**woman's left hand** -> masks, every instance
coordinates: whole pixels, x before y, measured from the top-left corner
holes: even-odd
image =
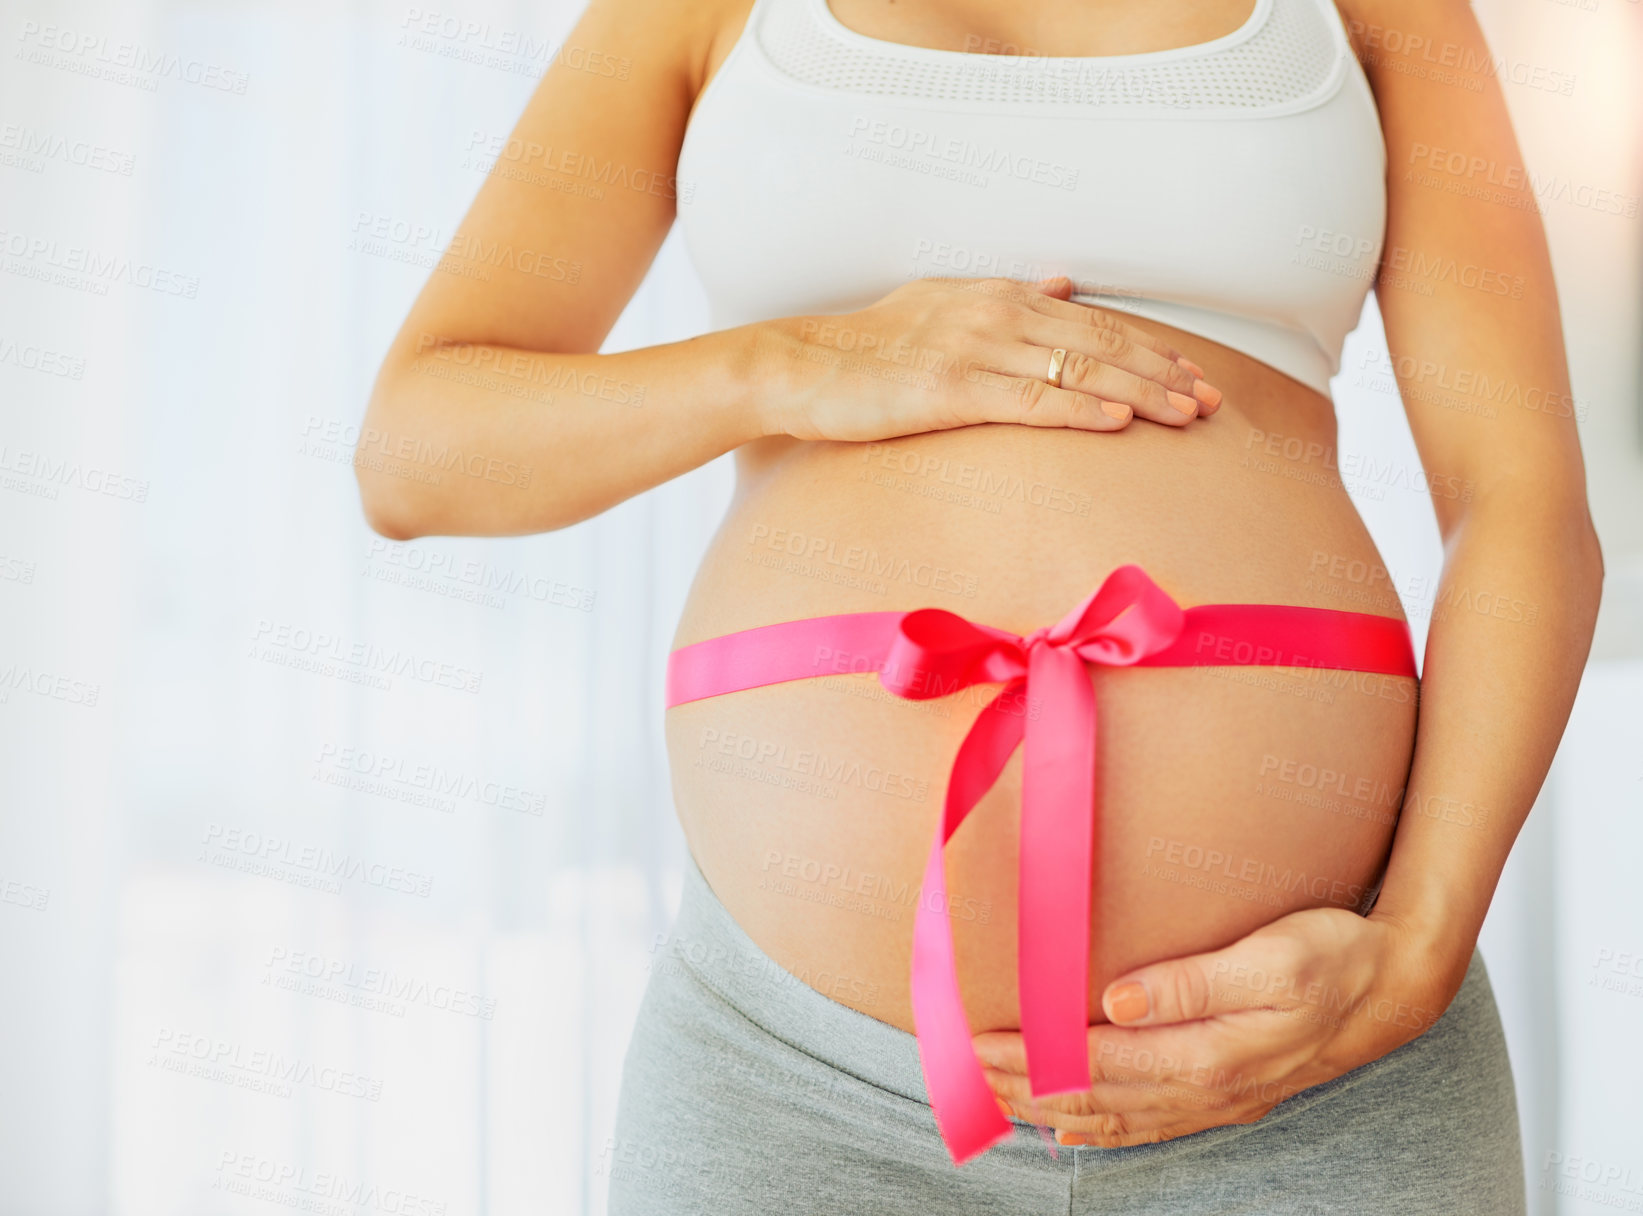
[[[1092,1089],[1034,1099],[1029,1091],[1024,1040],[1018,1031],[987,1031],[972,1039],[990,1085],[1016,1116],[1055,1128],[1058,1143],[1116,1147],[1167,1140],[1216,1126],[1256,1122],[1288,1096],[1342,1075],[1419,1036],[1439,1018],[1460,986],[1472,946],[1433,938],[1387,916],[1364,916],[1339,908],[1315,908],[1288,914],[1219,951],[1151,964],[1114,979],[1103,992],[1103,1008],[1111,1023],[1088,1028]]]

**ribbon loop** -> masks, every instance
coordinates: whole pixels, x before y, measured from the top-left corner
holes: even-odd
[[[1024,656],[1019,654],[1018,639],[1003,631],[977,624],[947,610],[931,608],[908,612],[899,622],[878,677],[883,688],[906,699],[921,700],[945,696],[976,683],[1009,681],[1025,673]]]
[[[1072,647],[1088,662],[1117,666],[1129,666],[1170,646],[1180,634],[1185,624],[1185,612],[1137,566],[1128,565],[1117,568],[1092,595],[1049,630],[1051,637]]]

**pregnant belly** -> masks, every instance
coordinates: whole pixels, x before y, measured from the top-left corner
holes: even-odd
[[[673,645],[800,616],[937,606],[1021,634],[1057,621],[1119,565],[1134,561],[1181,604],[1228,602],[1310,605],[1402,617],[1374,546],[1333,469],[1334,418],[1326,401],[1291,381],[1179,342],[1227,393],[1221,411],[1180,431],[1141,421],[1110,435],[993,424],[864,444],[770,441],[743,450],[739,491],[698,575]],[[1259,667],[1090,669],[1099,710],[1097,835],[1090,951],[1090,1020],[1102,1020],[1098,997],[1108,980],[1141,963],[1220,947],[1296,908],[1362,905],[1384,865],[1411,756],[1416,706],[1414,680],[1361,673]],[[666,711],[666,735],[676,807],[691,850],[711,886],[752,939],[785,969],[837,1001],[911,1031],[908,969],[921,874],[959,742],[998,684],[978,685],[923,703],[891,696],[869,672],[800,680],[686,703]],[[964,1000],[974,1030],[1017,1027],[1017,869],[1022,757],[1019,749],[947,848],[949,909]]]

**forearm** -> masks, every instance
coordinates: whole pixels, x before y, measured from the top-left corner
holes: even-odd
[[[562,354],[471,343],[449,344],[425,333],[386,360],[372,394],[354,457],[366,516],[375,530],[399,540],[428,534],[505,536],[549,531],[581,521],[732,450],[763,433],[758,407],[762,398],[756,327],[748,326],[616,354]]]
[[[1374,912],[1416,931],[1432,948],[1431,964],[1455,990],[1463,975],[1509,852],[1545,778],[1569,715],[1591,641],[1601,588],[1602,561],[1583,496],[1573,489],[1559,500],[1543,488],[1508,482],[1480,497],[1450,533],[1440,583],[1432,602],[1414,758],[1389,865]]]

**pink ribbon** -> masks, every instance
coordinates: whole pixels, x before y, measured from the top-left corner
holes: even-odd
[[[1019,953],[1021,1020],[1031,1091],[1037,1096],[1089,1089],[1091,1082],[1087,1051],[1088,966],[1094,834],[1096,705],[1085,664],[1129,666],[1171,645],[1183,630],[1184,611],[1136,565],[1116,569],[1101,586],[1056,624],[1021,637],[970,621],[945,609],[919,609],[904,615],[879,675],[885,689],[914,700],[943,696],[972,684],[1004,681],[1004,687],[983,709],[958,750],[951,772],[942,820],[928,856],[914,927],[911,990],[917,1038],[932,1109],[955,1162],[962,1163],[1012,1132],[1014,1126],[1001,1113],[976,1057],[958,983],[945,886],[944,847],[1025,738],[1021,811]]]
[[[1336,668],[1414,677],[1417,673],[1407,624],[1399,619],[1338,610],[1282,605],[1212,604],[1181,608],[1136,565],[1119,567],[1062,621],[1022,637],[940,609],[845,613],[760,626],[692,643],[669,654],[666,705],[807,677],[876,670],[885,689],[910,700],[931,699],[982,682],[1005,684],[966,734],[953,765],[942,820],[930,850],[915,918],[911,989],[921,1063],[937,1125],[956,1164],[962,1164],[1011,1133],[1013,1125],[1001,1114],[976,1057],[958,986],[945,888],[944,846],[1024,739],[1020,873],[1019,984],[1031,1090],[1037,1096],[1088,1089],[1087,1020],[1089,935],[1094,852],[1096,707],[1086,665],[1165,667],[1258,665]]]

